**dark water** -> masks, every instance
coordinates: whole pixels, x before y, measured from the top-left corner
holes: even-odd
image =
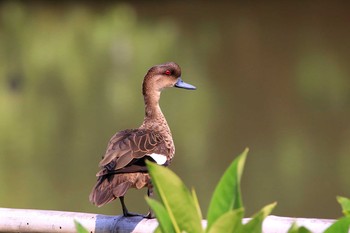
[[[267,204],[277,200],[278,205],[273,214],[285,216],[335,218],[342,214],[335,199],[336,195],[350,196],[350,109],[350,80],[349,76],[350,34],[348,28],[350,5],[333,3],[329,5],[318,3],[234,3],[142,3],[94,5],[74,4],[42,5],[23,5],[2,1],[0,26],[0,206],[8,207],[67,210],[111,214],[120,214],[120,207],[118,202],[99,209],[88,203],[88,195],[95,181],[98,161],[103,154],[109,138],[118,130],[139,126],[143,118],[143,101],[140,88],[143,76],[150,66],[171,60],[181,64],[184,80],[198,87],[198,91],[166,90],[162,95],[161,106],[171,128],[176,146],[176,156],[171,168],[190,186],[196,188],[204,212],[217,181],[230,162],[246,147],[250,148],[242,183],[243,196],[248,216]],[[126,200],[132,211],[147,211],[143,191],[130,191]]]

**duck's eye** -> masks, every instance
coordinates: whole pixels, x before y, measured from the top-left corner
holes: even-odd
[[[165,75],[170,75],[171,73],[171,71],[170,70],[166,70],[165,73]]]

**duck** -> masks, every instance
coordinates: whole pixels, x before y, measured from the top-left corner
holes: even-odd
[[[151,210],[145,215],[129,212],[124,201],[124,197],[130,188],[141,189],[147,187],[147,195],[153,197],[153,188],[146,164],[146,160],[165,166],[170,165],[175,153],[175,147],[170,129],[165,117],[161,110],[159,103],[161,93],[165,88],[174,87],[195,91],[196,87],[183,81],[181,77],[181,69],[179,65],[174,62],[167,62],[150,68],[144,77],[142,87],[142,93],[144,98],[145,112],[144,119],[140,127],[133,129],[128,129],[120,131],[113,135],[108,143],[106,151],[99,164],[100,169],[96,175],[97,181],[89,196],[90,202],[99,207],[111,202],[118,198],[122,208],[123,216],[127,217],[134,216],[142,216],[148,218],[154,218],[153,214]]]

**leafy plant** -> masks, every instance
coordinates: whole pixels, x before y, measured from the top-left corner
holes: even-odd
[[[210,202],[207,214],[207,226],[203,229],[201,221],[202,215],[194,189],[190,192],[178,176],[168,169],[150,162],[147,162],[148,169],[157,193],[161,200],[159,201],[146,197],[147,202],[156,214],[159,224],[156,233],[180,233],[185,232],[192,233],[219,233],[223,232],[246,233],[261,233],[263,220],[271,213],[276,204],[276,202],[266,206],[253,216],[249,222],[245,224],[242,223],[244,215],[244,209],[241,195],[240,184],[242,174],[248,151],[248,148],[236,158],[225,172],[216,187]],[[325,233],[348,233],[350,224],[350,199],[343,197],[336,197],[339,203],[345,216],[336,221],[323,232]],[[299,227],[294,223],[287,233],[312,233],[305,227]]]
[[[276,202],[266,206],[253,216],[248,223],[243,224],[244,211],[240,187],[240,182],[248,150],[247,148],[243,153],[236,158],[225,172],[218,184],[213,195],[208,209],[207,218],[207,225],[204,229],[202,226],[202,215],[196,194],[194,190],[189,191],[179,177],[167,168],[154,164],[156,163],[147,162],[148,169],[157,193],[160,197],[160,201],[146,197],[146,201],[156,214],[159,225],[155,232],[158,233],[180,233],[184,232],[191,233],[230,233],[261,233],[263,220],[271,213],[276,204]],[[350,224],[350,199],[338,196],[337,199],[345,216],[336,221],[323,232],[325,233],[348,233]],[[290,233],[312,233],[305,227],[299,227],[294,223],[287,232]],[[78,233],[86,233],[88,232],[80,223],[74,221]]]
[[[326,233],[347,233],[349,232],[350,224],[350,199],[343,197],[338,196],[337,199],[337,200],[341,206],[343,213],[345,216],[341,218],[336,221],[328,228],[323,232]]]
[[[343,197],[339,196],[338,195],[337,200],[341,206],[343,214],[346,216],[350,216],[350,199]]]
[[[225,172],[218,184],[213,195],[208,209],[207,218],[207,227],[203,229],[201,221],[202,215],[195,192],[190,192],[178,176],[168,169],[149,162],[147,164],[152,181],[160,198],[160,202],[147,197],[146,200],[155,213],[159,222],[159,226],[155,231],[166,233],[171,232],[182,233],[180,232],[197,233],[217,233],[221,232],[250,233],[261,232],[263,219],[267,217],[275,206],[275,203],[266,206],[253,216],[251,220],[245,224],[242,223],[244,212],[243,204],[241,196],[240,183],[244,165],[247,156],[248,148],[243,153],[236,158]]]
[[[75,220],[74,221],[75,227],[77,231],[77,233],[89,233],[87,229],[82,226],[82,224]]]
[[[312,232],[307,229],[308,228],[303,227],[299,227],[294,223],[289,230],[288,233],[310,233]]]
[[[323,232],[325,233],[347,233],[349,232],[350,224],[350,199],[343,197],[337,196],[337,200],[341,206],[343,213],[345,216],[341,218],[336,221]],[[296,224],[293,224],[289,230],[288,233],[312,233],[307,228],[303,227],[299,227],[298,228]]]

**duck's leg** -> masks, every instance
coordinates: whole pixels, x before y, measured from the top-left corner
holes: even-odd
[[[119,197],[120,202],[122,206],[123,216],[126,217],[141,216],[143,217],[143,215],[137,213],[133,213],[128,211],[126,206],[124,202],[124,196],[120,196],[122,197]]]
[[[124,200],[124,196],[120,196],[119,199],[122,206],[123,216],[126,217],[140,216],[145,218],[152,219],[156,217],[151,209],[152,208],[149,208],[149,212],[145,215],[140,214],[136,213],[129,212],[125,204]],[[148,181],[147,188],[147,196],[151,198],[152,198],[154,194],[153,190],[153,186],[151,182],[152,181]]]
[[[152,181],[149,181],[148,186],[147,193],[148,197],[152,198],[154,194],[153,190],[153,186],[151,182]],[[149,212],[148,213],[145,217],[146,218],[151,219],[155,218],[155,216],[151,208],[149,208]]]
[[[129,213],[126,206],[124,202],[124,196],[123,196],[119,197],[119,198],[122,208],[124,218],[125,217],[129,216]]]

